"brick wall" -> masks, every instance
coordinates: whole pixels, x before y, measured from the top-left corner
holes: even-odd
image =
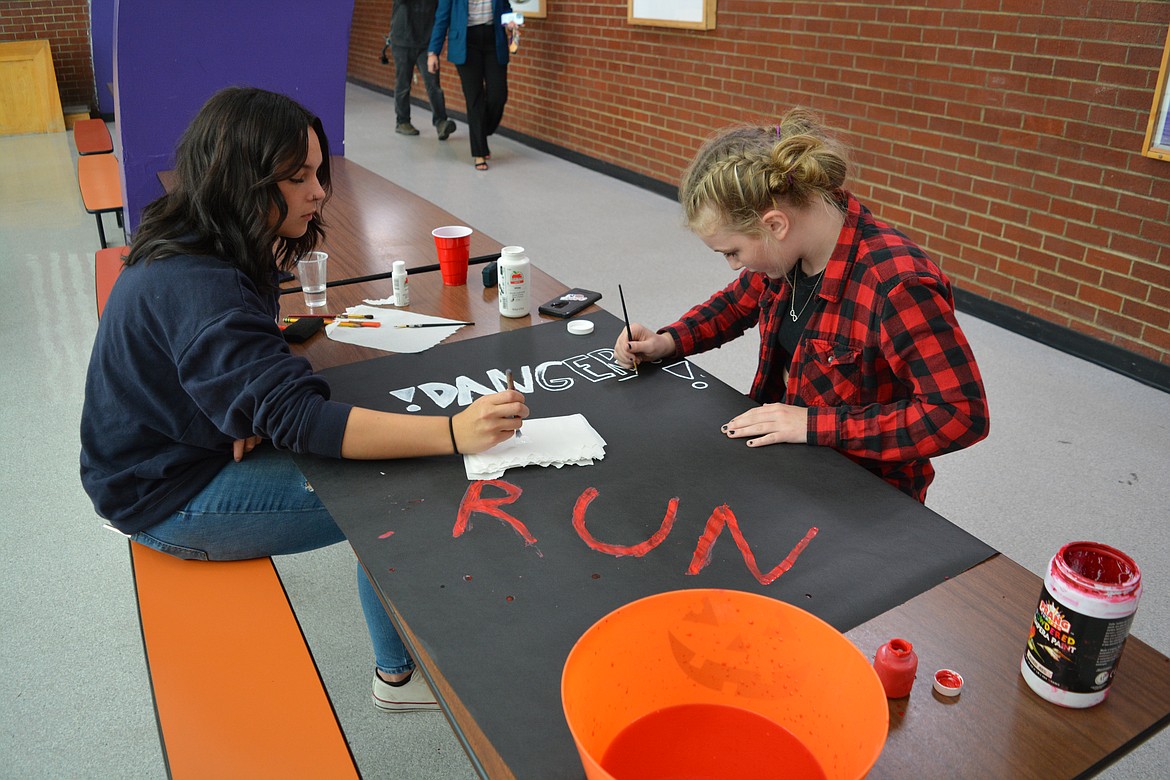
[[[820,110],[854,147],[854,190],[874,211],[921,243],[963,290],[1170,366],[1170,163],[1140,155],[1170,14],[1166,0],[974,0],[818,2],[718,0],[717,29],[705,32],[628,25],[625,0],[549,1],[547,19],[527,19],[520,52],[509,71],[511,96],[504,127],[672,185],[705,135],[725,124],[741,120],[766,122],[796,103]],[[356,0],[349,61],[351,79],[391,88],[394,68],[378,63],[390,12],[390,0]],[[450,109],[464,110],[458,88],[446,90]]]
[[[90,42],[89,0],[3,0],[0,4],[0,42],[49,39],[62,107],[81,106],[91,109],[96,108],[96,100]]]

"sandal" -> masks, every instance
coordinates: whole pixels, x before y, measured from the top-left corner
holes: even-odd
[[[485,158],[475,158],[474,166],[477,171],[484,171],[488,170],[489,166]]]

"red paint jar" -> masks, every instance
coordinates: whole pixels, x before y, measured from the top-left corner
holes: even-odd
[[[1030,688],[1044,699],[1066,707],[1081,708],[1093,706],[1105,699],[1125,643],[1142,590],[1140,569],[1128,555],[1106,545],[1090,542],[1072,542],[1061,548],[1050,562],[1021,664],[1021,673]]]
[[[918,659],[911,643],[905,639],[894,638],[879,648],[874,659],[874,667],[885,691],[887,698],[893,699],[902,698],[909,695],[915,679],[918,663]]]

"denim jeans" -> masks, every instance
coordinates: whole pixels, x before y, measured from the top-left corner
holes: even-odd
[[[432,124],[437,125],[448,118],[445,103],[445,97],[440,84],[440,75],[430,73],[427,68],[427,51],[425,46],[415,48],[392,46],[392,52],[396,74],[394,97],[395,101],[396,123],[409,123],[411,115],[411,106],[410,102],[413,73],[416,68],[422,78],[432,112]]]
[[[342,542],[346,539],[290,457],[265,442],[238,462],[229,462],[207,486],[181,510],[165,520],[131,536],[131,540],[176,557],[193,560],[229,561],[303,552]],[[374,651],[377,668],[386,674],[408,672],[415,667],[376,592],[359,563],[357,573],[359,597]]]

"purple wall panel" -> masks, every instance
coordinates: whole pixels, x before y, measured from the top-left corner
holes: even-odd
[[[90,7],[91,29],[90,40],[99,111],[103,116],[113,115],[115,110],[113,96],[108,85],[112,83],[114,78],[113,67],[113,39],[115,0],[91,0]]]
[[[129,231],[137,225],[142,209],[163,192],[156,173],[173,167],[173,149],[183,130],[208,97],[221,88],[234,85],[259,87],[288,94],[321,117],[334,154],[344,154],[344,107],[348,41],[354,0],[202,0],[115,0],[114,55],[115,107],[122,151],[125,214]]]

